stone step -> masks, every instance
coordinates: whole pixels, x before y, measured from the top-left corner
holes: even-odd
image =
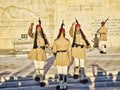
[[[0,88],[13,87],[17,87],[32,86],[30,85],[35,86],[40,84],[33,79],[35,78],[31,76],[27,76],[27,77],[22,78],[24,77],[10,77],[8,80],[7,78],[5,82],[1,82],[0,87]],[[117,86],[116,81],[118,84],[119,85],[120,85],[119,81],[120,83],[120,75],[116,76],[107,76],[103,75],[105,76],[100,76],[90,77],[86,77],[89,81],[88,85],[89,84],[92,84],[90,83],[95,84],[97,83],[98,87],[100,83],[101,86],[103,82],[104,83],[109,83],[107,84],[106,85],[107,86],[110,82],[110,84],[114,82]],[[46,79],[45,81],[47,85],[54,85],[58,84],[58,82],[56,78],[54,79]],[[79,79],[80,81],[79,77],[78,79],[73,79],[70,75],[68,79],[68,84],[72,84],[77,83],[75,84],[79,83]],[[112,78],[116,77],[116,79],[115,80]],[[104,86],[104,85],[106,84],[102,85]]]
[[[112,86],[114,87],[110,86],[112,87],[94,87],[84,88],[80,88],[68,89],[71,90],[120,90],[120,89],[119,85],[118,87],[114,86],[116,87]]]
[[[55,88],[57,84],[47,85],[44,87],[40,87],[38,82],[35,83],[37,84],[32,84],[32,82],[33,81],[29,81],[30,84],[31,82],[31,84],[28,85],[28,83],[27,85],[28,81],[25,82],[27,83],[23,85],[21,84],[20,86],[20,82],[18,87],[17,85],[16,87],[16,83],[12,83],[15,84],[14,86],[7,85],[3,87],[0,87],[0,90],[55,90]],[[102,82],[90,83],[86,84],[76,83],[69,83],[67,84],[68,88],[68,89],[72,89],[85,88],[83,90],[86,88],[87,90],[87,88],[91,88],[106,87],[114,87],[118,86],[116,87],[120,86],[120,81],[115,81],[117,82],[108,81],[110,82]]]
[[[101,79],[106,80],[113,79],[114,80],[119,79],[120,75],[120,73],[117,73],[117,71],[115,71],[116,73],[113,72],[111,73],[98,72],[94,72],[97,73],[93,75],[93,73],[92,71],[90,75],[90,72],[86,72],[86,76],[92,80],[93,81],[98,78],[99,79],[103,80]],[[8,81],[10,81],[14,80],[12,81],[17,80],[28,80],[32,79],[30,80],[34,79],[34,75],[24,76],[14,76],[16,75],[10,76],[9,75],[7,76],[0,77],[0,81],[2,82],[10,80]],[[54,74],[46,74],[45,78],[46,80],[51,79],[55,79],[56,77],[56,75]],[[73,78],[73,75],[69,74],[68,76],[69,78]],[[3,79],[5,80],[2,80]]]
[[[120,78],[120,74],[112,75],[113,74],[107,75],[97,74],[99,75],[91,76],[85,76],[88,78],[93,82],[98,81],[102,81],[102,80],[104,81],[107,80],[105,81],[110,80],[115,80],[113,81],[118,80],[119,82]],[[30,80],[34,80],[34,76],[28,76],[24,77],[20,76],[14,76],[10,77],[1,77],[1,79],[4,79],[6,81],[21,81]],[[54,80],[58,77],[54,75],[54,77],[50,77],[48,79],[48,77],[44,79],[47,80]],[[68,76],[68,80],[74,79],[73,78],[73,76],[69,75]],[[79,77],[80,77],[80,76],[79,75]]]
[[[113,74],[111,75],[116,75],[119,71],[119,69],[120,67],[115,67],[116,66],[114,65],[119,66],[115,64],[119,64],[119,62],[114,61],[116,60],[107,61],[106,59],[106,63],[107,64],[103,65],[102,66],[103,62],[102,60],[93,60],[89,61],[91,60],[86,60],[85,67],[86,65],[85,70],[86,70],[86,74],[89,78],[91,76],[98,75],[96,74],[100,71],[104,72],[102,73],[108,75],[111,73]],[[49,55],[48,61],[45,63],[47,63],[45,68],[46,78],[51,78],[49,77],[54,78],[55,76],[56,73],[57,75],[57,70],[55,66],[52,65],[54,60],[54,57],[50,56]],[[12,75],[10,72],[10,75],[9,74],[5,75],[5,77],[9,76],[14,75],[21,76],[26,76],[30,74],[32,74],[30,75],[34,74],[34,66],[32,62],[29,62],[32,64],[30,64],[26,67],[25,67],[20,70],[13,72],[12,71]],[[70,68],[69,72],[72,76],[73,72],[74,65],[71,65]],[[113,68],[109,68],[111,64],[110,63],[111,61],[115,68],[111,69]],[[98,64],[99,62],[100,66]],[[1,74],[0,77],[2,76]],[[26,59],[25,57],[24,59]],[[91,63],[92,62],[94,63]],[[117,63],[114,63],[115,62]]]

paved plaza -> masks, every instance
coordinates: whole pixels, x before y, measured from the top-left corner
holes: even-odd
[[[70,77],[68,81],[69,83],[69,89],[67,90],[120,90],[119,88],[120,82],[119,83],[120,77],[119,79],[120,71],[120,49],[118,48],[109,48],[107,54],[100,54],[98,49],[96,48],[94,48],[87,50],[87,57],[85,63],[85,67],[87,78],[89,78],[91,82],[86,85],[82,85],[78,83]],[[29,52],[18,52],[8,51],[10,52],[5,51],[1,51],[0,54],[0,71],[1,85],[7,81],[9,81],[10,77],[15,77],[13,78],[17,80],[18,76],[19,77],[25,78],[29,76],[34,77],[34,66],[33,61],[27,59],[27,53]],[[57,73],[56,67],[54,66],[53,65],[54,57],[50,51],[48,51],[47,54],[48,59],[45,66],[46,80],[47,85],[45,88],[41,88],[38,86],[29,86],[30,89],[29,90],[34,90],[33,87],[40,88],[35,90],[51,90],[50,87],[55,87],[56,84],[54,83],[50,83],[49,84],[50,78],[52,82],[52,78],[54,81],[55,76]],[[73,64],[70,66],[69,71],[69,75],[72,76],[73,74],[74,61],[73,59]],[[103,87],[102,88],[102,83],[105,82],[109,83],[107,88],[107,84]],[[110,87],[109,87],[112,80],[112,82],[117,82],[116,84]],[[2,88],[0,90],[14,90],[14,89],[7,88],[9,89]],[[22,90],[28,90],[28,89],[19,89]],[[26,81],[28,80],[26,79],[25,79]],[[81,88],[85,87],[84,88],[84,89]],[[98,78],[96,77],[99,76]],[[21,88],[23,87],[18,87]],[[101,82],[101,86],[100,84]],[[15,90],[17,90],[16,88]],[[33,80],[32,81],[33,83]]]

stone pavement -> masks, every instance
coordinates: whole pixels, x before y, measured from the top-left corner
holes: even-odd
[[[69,89],[67,90],[120,90],[119,88],[120,84],[120,49],[118,48],[109,48],[107,54],[100,54],[98,49],[93,49],[87,50],[87,58],[85,62],[85,66],[87,78],[89,78],[90,82],[86,85],[78,84],[79,80],[74,80],[71,77],[73,73],[73,69],[74,63],[70,66],[70,70],[69,71],[70,77],[68,81],[69,83]],[[9,88],[7,89],[6,87],[10,85],[12,86],[12,83],[15,83],[10,81],[11,76],[12,78],[13,76],[14,80],[20,80],[17,78],[20,77],[24,78],[24,81],[20,81],[27,86],[27,85],[30,87],[25,87],[28,89],[22,89],[24,87],[18,87],[21,88],[20,90],[30,90],[34,90],[33,88],[37,88],[35,90],[50,90],[48,89],[54,87],[57,83],[53,78],[55,78],[55,76],[57,73],[56,67],[52,65],[53,63],[54,57],[48,50],[47,55],[48,59],[45,66],[46,80],[47,86],[44,88],[40,88],[38,84],[33,80],[33,77],[29,78],[30,80],[26,79],[27,76],[34,76],[34,68],[33,61],[27,59],[27,53],[29,52],[15,52],[11,51],[7,52],[8,51],[1,53],[0,51],[0,74],[1,84],[0,84],[2,88],[1,90],[14,90],[12,87],[11,89]],[[27,82],[28,80],[28,83],[26,85],[25,81]],[[34,84],[36,86],[31,86]],[[16,90],[19,90],[19,89],[14,89]],[[3,84],[4,82],[5,86]],[[53,90],[56,88],[52,89]],[[31,84],[30,82],[31,81]]]

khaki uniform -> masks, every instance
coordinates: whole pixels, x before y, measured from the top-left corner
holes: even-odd
[[[44,46],[45,48],[45,43],[43,37],[40,35],[38,35],[37,38],[37,44],[38,48],[34,49],[34,48],[29,52],[28,57],[30,60],[44,61],[46,61],[47,57],[46,59],[46,53],[44,49],[40,48],[40,46]],[[33,34],[31,29],[28,30],[28,35],[32,38],[34,39],[35,37],[35,35]]]
[[[102,27],[101,28],[98,32],[100,35],[100,36],[99,40],[102,41],[107,41],[107,28],[104,26]]]
[[[107,35],[107,29],[104,25],[103,28],[102,26],[98,32],[99,35],[100,33],[100,37],[99,38],[101,51],[105,52],[106,54],[106,47]]]
[[[54,65],[57,66],[66,66],[70,65],[71,61],[71,57],[72,59],[71,54],[71,45],[69,40],[65,38],[61,38],[60,36],[60,38],[55,40],[53,46],[53,53],[57,53],[54,61]],[[56,51],[61,51],[62,49],[62,51],[66,50],[66,52],[58,52]]]
[[[85,42],[80,33],[76,33],[76,39],[75,43],[82,45],[84,45],[84,47],[83,48],[79,47],[72,47],[72,56],[76,58],[83,59],[87,58],[86,57],[86,48],[85,50],[86,45]],[[69,33],[72,38],[74,37],[74,34],[73,27],[71,27]]]

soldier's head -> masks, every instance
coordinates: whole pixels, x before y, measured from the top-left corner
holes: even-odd
[[[101,25],[102,27],[105,23],[103,20],[101,23]]]
[[[76,24],[75,26],[75,30],[78,32],[79,32],[81,27],[80,24]]]
[[[37,33],[41,33],[41,25],[37,24],[39,25],[36,25],[36,29]]]
[[[65,35],[65,29],[63,28],[61,28],[61,34]]]
[[[65,29],[64,28],[60,28],[59,33],[57,37],[58,38],[62,36],[66,37],[65,36]]]

